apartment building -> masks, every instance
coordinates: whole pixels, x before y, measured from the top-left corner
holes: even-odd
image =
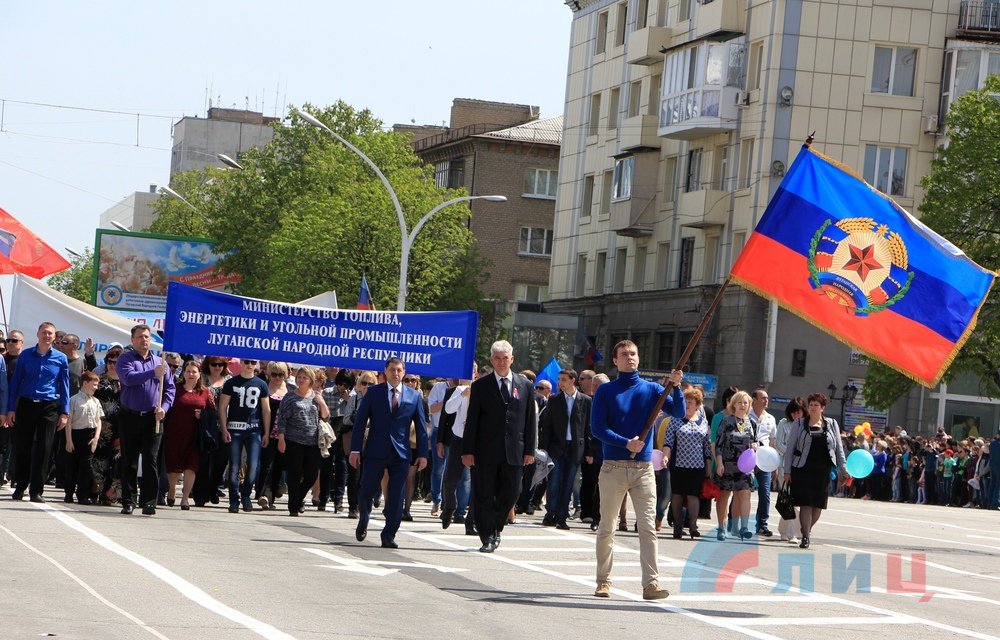
[[[680,354],[806,137],[815,130],[815,149],[850,166],[908,210],[916,212],[923,194],[921,184],[942,137],[949,102],[1000,70],[998,4],[957,0],[869,0],[780,2],[768,0],[571,0],[572,29],[548,311],[578,315],[586,338],[607,354],[616,341],[628,335],[639,347],[641,360],[650,368],[669,369]],[[867,366],[863,357],[806,323],[733,286],[689,364],[691,371],[714,375],[721,386],[767,384],[779,411],[782,399],[832,387],[836,392],[830,415],[844,413],[848,424],[869,412],[860,396],[844,398],[862,385]],[[976,380],[965,380],[899,401],[879,422],[950,426],[953,416],[970,413],[995,426],[1000,419],[1000,406],[975,394]]]

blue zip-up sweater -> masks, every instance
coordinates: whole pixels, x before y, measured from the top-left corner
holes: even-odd
[[[620,373],[616,379],[599,387],[593,398],[591,425],[593,436],[603,444],[604,460],[633,460],[626,446],[627,442],[641,433],[664,388],[658,384],[640,379],[637,372]],[[663,405],[663,411],[674,418],[683,419],[685,415],[685,403],[680,389],[676,387]],[[654,434],[652,428],[645,441],[645,448],[633,458],[637,461],[650,461]]]

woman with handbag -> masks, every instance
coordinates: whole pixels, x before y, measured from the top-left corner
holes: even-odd
[[[831,470],[835,467],[843,474],[847,474],[846,463],[838,425],[835,420],[823,416],[828,400],[823,393],[813,393],[807,399],[807,415],[793,424],[788,441],[792,453],[784,458],[784,484],[790,484],[793,501],[800,509],[801,542],[799,546],[804,549],[809,547],[812,528],[827,505]]]
[[[751,401],[749,394],[744,391],[739,391],[732,396],[728,406],[729,415],[724,418],[719,426],[715,449],[716,463],[715,471],[720,489],[719,504],[728,504],[730,496],[733,495],[732,517],[734,531],[739,521],[739,537],[745,541],[753,536],[749,529],[750,494],[753,483],[753,474],[741,472],[738,466],[739,457],[747,450],[757,448],[757,420],[750,411]],[[726,540],[726,521],[720,516],[718,522],[717,539],[721,541]]]
[[[280,403],[275,427],[277,431],[278,451],[284,454],[287,474],[289,516],[297,516],[302,512],[305,495],[316,480],[319,471],[320,453],[317,443],[320,419],[329,420],[329,411],[321,394],[313,390],[316,380],[315,370],[309,367],[300,367],[295,376],[296,388],[294,393],[287,394]]]
[[[775,440],[775,448],[781,457],[782,464],[786,456],[788,442],[792,427],[796,421],[802,418],[806,412],[806,404],[804,398],[796,397],[787,404],[785,410],[785,417],[778,423]],[[793,519],[780,518],[778,529],[780,540],[797,544],[800,533],[798,522],[798,513],[792,505]],[[788,496],[788,500],[794,504],[791,499],[788,485],[779,478],[780,491],[778,500],[783,500],[782,495]]]
[[[692,539],[700,537],[697,522],[700,506],[700,496],[704,479],[710,474],[709,462],[711,458],[708,433],[709,427],[700,409],[704,401],[703,394],[699,389],[689,388],[684,393],[686,412],[684,419],[671,418],[665,434],[663,447],[664,463],[669,469],[672,495],[671,508],[673,515],[673,539],[683,538],[683,508],[686,502],[690,535]]]
[[[177,481],[183,475],[182,497],[180,506],[181,510],[189,510],[191,493],[200,464],[200,455],[198,441],[198,434],[202,410],[209,408],[214,410],[215,404],[212,394],[202,384],[200,365],[193,359],[184,364],[182,372],[182,385],[178,388],[176,397],[170,412],[164,435],[164,459],[168,477],[168,491],[167,502],[168,506],[174,506]]]

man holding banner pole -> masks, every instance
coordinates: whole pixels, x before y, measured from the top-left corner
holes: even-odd
[[[123,352],[118,358],[116,367],[121,385],[119,424],[122,456],[122,513],[129,516],[136,506],[137,476],[140,454],[142,457],[142,483],[139,499],[143,515],[154,515],[158,489],[158,452],[162,435],[160,424],[173,402],[175,391],[174,379],[163,360],[150,351],[151,331],[149,325],[139,324],[130,329],[133,350]]]

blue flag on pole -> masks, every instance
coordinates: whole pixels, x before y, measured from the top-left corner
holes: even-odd
[[[554,390],[557,386],[558,378],[561,368],[556,358],[554,356],[537,375],[536,378],[536,384],[543,380],[548,380],[552,385]]]

